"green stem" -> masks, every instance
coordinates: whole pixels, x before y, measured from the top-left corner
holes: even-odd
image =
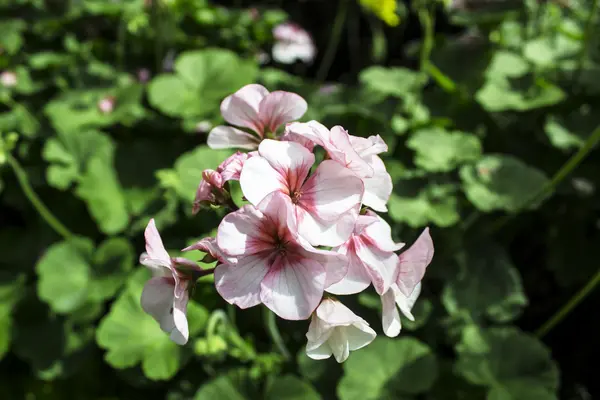
[[[457,89],[457,85],[454,81],[435,66],[432,62],[428,61],[425,66],[425,70],[436,82],[442,89],[449,93],[454,93]]]
[[[383,23],[378,19],[370,16],[369,20],[370,26],[372,33],[372,62],[379,63],[383,62],[387,54],[387,40],[383,28]]]
[[[7,161],[13,170],[22,189],[25,195],[42,218],[52,227],[54,231],[67,240],[74,236],[51,212],[40,199],[33,189],[25,172],[15,158],[11,154],[7,154]]]
[[[594,0],[588,17],[586,23],[584,34],[582,51],[581,52],[577,70],[574,76],[574,80],[580,79],[579,78],[583,72],[583,71],[589,48],[595,25],[594,24],[594,20],[600,6],[600,0]]]
[[[582,162],[593,149],[596,144],[600,141],[600,126],[598,126],[586,141],[583,147],[568,160],[557,172],[553,177],[550,182],[534,195],[526,200],[518,209],[520,210],[524,210],[550,193]],[[518,213],[514,213],[505,216],[492,225],[489,233],[493,233],[497,231],[501,228]]]
[[[347,13],[347,8],[348,0],[340,0],[338,10],[334,22],[329,42],[315,79],[319,82],[323,82],[326,78],[334,58],[336,54],[345,22]]]
[[[283,340],[277,325],[276,316],[273,312],[266,308],[264,309],[265,313],[265,324],[267,328],[269,334],[280,352],[286,360],[290,360],[291,358],[290,354]]]
[[[429,68],[431,52],[432,52],[434,44],[434,31],[435,21],[433,16],[427,8],[422,8],[418,10],[419,20],[422,26],[423,34],[423,42],[421,47],[420,58],[420,66],[422,71],[427,71]]]
[[[600,282],[600,268],[590,281],[582,288],[562,307],[547,321],[535,332],[535,335],[540,338],[544,337],[549,332],[558,324],[580,303],[584,300],[586,296],[590,294]]]

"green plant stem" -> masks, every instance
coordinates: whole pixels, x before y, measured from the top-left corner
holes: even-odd
[[[540,338],[544,337],[548,333],[558,324],[580,303],[591,293],[600,282],[600,268],[590,281],[583,287],[563,306],[547,321],[535,332],[535,335]]]
[[[587,19],[585,28],[584,33],[582,50],[581,52],[577,70],[574,76],[574,80],[579,79],[583,71],[594,29],[594,20],[600,6],[600,0],[594,0],[589,14]]]
[[[434,44],[434,33],[435,21],[434,17],[427,8],[420,8],[418,11],[419,20],[422,26],[423,34],[423,42],[421,47],[420,56],[420,65],[421,71],[428,71],[429,68],[431,52],[432,52]]]
[[[332,64],[337,51],[344,25],[346,20],[348,0],[340,0],[337,13],[334,22],[329,42],[315,79],[319,82],[323,82],[326,78]]]
[[[376,63],[380,63],[384,61],[384,60],[387,55],[387,40],[383,28],[383,23],[378,19],[373,17],[369,17],[369,22],[372,33],[372,61]]]
[[[541,190],[526,200],[518,209],[520,210],[524,210],[554,190],[587,156],[592,151],[594,147],[600,140],[600,126],[598,126],[586,141],[581,149],[576,153],[558,170],[549,183],[544,186]],[[504,226],[509,221],[517,215],[517,213],[513,213],[505,216],[492,225],[489,231],[490,234],[494,233]]]
[[[279,351],[287,361],[291,359],[290,354],[283,340],[277,325],[276,316],[273,312],[266,308],[264,309],[265,315],[265,323],[268,332]]]
[[[7,161],[13,170],[22,189],[25,195],[39,214],[53,229],[57,233],[65,239],[70,239],[73,235],[52,213],[45,205],[34,191],[24,170],[15,158],[11,154],[7,154]]]

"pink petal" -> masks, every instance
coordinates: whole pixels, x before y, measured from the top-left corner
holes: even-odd
[[[325,285],[326,273],[324,267],[314,260],[286,255],[275,260],[261,284],[261,291],[260,296],[261,300],[266,306],[283,319],[294,320],[308,319],[318,305],[322,297]]]
[[[348,258],[343,254],[328,250],[316,249],[307,241],[301,237],[296,237],[295,239],[302,248],[297,250],[297,251],[302,257],[309,258],[318,262],[325,267],[326,275],[325,287],[326,288],[342,280],[347,273],[348,269]]]
[[[381,296],[382,306],[382,322],[383,330],[386,336],[391,337],[395,337],[399,335],[401,328],[401,322],[400,317],[395,301],[393,290],[389,290]]]
[[[259,116],[264,126],[271,132],[275,132],[279,126],[285,123],[293,121],[303,116],[306,112],[308,107],[306,101],[300,96],[294,93],[283,91],[275,91],[267,95],[260,104],[259,109]]]
[[[333,294],[342,295],[354,294],[359,293],[366,289],[371,283],[371,279],[366,269],[367,268],[358,257],[355,252],[353,243],[341,246],[337,251],[347,256],[349,263],[347,273],[342,280],[336,283],[331,286],[327,287],[326,291]]]
[[[365,186],[365,190],[363,198],[363,204],[370,207],[375,210],[381,212],[387,212],[387,202],[388,202],[393,189],[393,185],[391,177],[387,172],[385,165],[381,159],[377,156],[373,155],[366,159],[368,163],[373,169],[374,173],[372,177],[362,179]]]
[[[287,126],[286,129],[284,133],[281,137],[280,140],[282,141],[286,141],[295,142],[300,144],[307,148],[310,152],[313,152],[315,144],[314,142],[304,137],[292,132],[288,131],[288,130]]]
[[[297,135],[315,143],[316,144],[325,147],[325,143],[330,141],[330,131],[323,125],[315,120],[311,120],[310,122],[304,123],[297,122],[291,123],[286,126],[286,133]]]
[[[162,265],[169,268],[171,264],[171,260],[169,255],[164,247],[162,240],[158,231],[155,224],[155,220],[151,219],[148,224],[144,232],[146,247],[146,252],[149,258],[153,260],[159,261]]]
[[[170,339],[177,344],[181,345],[185,345],[189,338],[188,322],[186,316],[188,300],[189,300],[187,289],[184,293],[184,295],[179,298],[175,298],[173,305],[172,317],[174,322],[174,328],[171,332]]]
[[[174,298],[174,292],[175,284],[173,279],[165,277],[155,277],[147,281],[143,289],[141,297],[141,306],[144,311],[155,319],[159,323],[162,330],[169,333],[174,329],[175,325],[171,311],[173,307]]]
[[[363,241],[366,238],[369,242],[383,251],[390,252],[394,252],[399,250],[404,247],[404,243],[397,243],[393,241],[391,228],[385,220],[372,211],[367,211],[366,216],[378,218],[376,222],[371,224],[365,228],[362,234]]]
[[[261,142],[259,148],[259,152],[262,157],[266,159],[273,168],[282,176],[285,181],[290,194],[299,190],[307,176],[315,160],[314,155],[300,144],[292,142],[284,142],[266,139]]]
[[[257,205],[269,194],[276,191],[280,191],[288,195],[289,191],[285,177],[273,168],[265,158],[258,156],[254,156],[246,161],[240,175],[240,185],[245,198],[252,204]]]
[[[217,126],[210,131],[207,140],[207,144],[210,148],[215,149],[239,148],[251,150],[258,147],[258,139],[254,136],[239,129],[227,126]]]
[[[361,178],[364,178],[373,176],[374,172],[372,168],[354,149],[350,141],[350,136],[344,128],[340,126],[334,126],[330,131],[330,139],[329,143],[325,143],[325,148],[332,159],[348,168]]]
[[[206,253],[223,263],[230,262],[235,262],[231,257],[229,257],[218,247],[216,238],[208,237],[202,239],[194,244],[183,249],[182,251],[185,252],[185,251],[198,250]]]
[[[255,306],[261,302],[260,295],[261,287],[261,283],[269,271],[269,254],[265,253],[258,253],[258,254],[247,256],[239,259],[238,264],[222,264],[217,266],[214,273],[215,285],[218,292],[228,303],[236,305],[243,309]]]
[[[434,253],[433,241],[429,233],[429,228],[426,228],[411,247],[399,255],[399,272],[396,282],[400,290],[404,295],[409,297],[417,285],[422,279],[426,269],[433,257]]]
[[[350,141],[354,149],[359,155],[360,157],[365,158],[388,151],[388,146],[380,136],[380,135],[373,136],[369,136],[368,138],[359,137],[350,135]]]
[[[312,246],[339,246],[348,240],[352,233],[358,213],[358,209],[352,209],[340,216],[337,220],[325,221],[296,205],[296,219],[298,222],[298,232],[300,236],[309,242]]]
[[[217,244],[226,256],[245,256],[273,248],[271,232],[266,231],[265,219],[262,213],[250,205],[246,205],[239,210],[229,214],[223,219],[218,228],[217,233]]]
[[[256,207],[256,209],[263,213],[269,220],[270,231],[276,232],[280,241],[295,241],[294,235],[295,237],[297,234],[297,226],[294,212],[294,208],[289,197],[281,192],[272,192],[263,199]]]
[[[415,287],[411,295],[407,297],[400,291],[396,285],[392,285],[392,290],[394,291],[395,299],[396,303],[403,315],[409,319],[409,320],[414,321],[414,317],[411,312],[412,309],[421,292],[421,283],[419,282]]]
[[[243,87],[233,94],[227,97],[222,101],[220,109],[224,119],[229,123],[236,126],[249,128],[253,130],[262,137],[264,127],[259,118],[259,107],[261,102],[269,93],[267,89],[260,85],[256,84],[250,84]]]
[[[370,277],[376,291],[380,296],[387,291],[394,280],[397,273],[398,257],[395,253],[382,251],[369,243],[356,238],[355,243],[356,253],[366,267],[366,270]]]
[[[212,203],[216,201],[216,198],[212,191],[213,191],[213,186],[208,182],[203,179],[200,182],[196,192],[196,194],[193,202],[192,213],[195,214],[199,211],[201,207],[204,202]]]
[[[229,157],[221,163],[217,169],[221,176],[224,182],[231,180],[239,180],[242,169],[245,162],[250,156],[246,153],[242,153],[238,151],[236,153]]]
[[[301,188],[302,195],[298,204],[310,213],[315,215],[324,220],[330,221],[338,218],[343,214],[352,209],[357,208],[360,204],[364,190],[364,186],[360,178],[354,175],[350,170],[331,160],[325,160],[319,166],[314,173]]]

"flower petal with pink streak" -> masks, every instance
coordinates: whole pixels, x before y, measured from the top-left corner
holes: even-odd
[[[338,248],[337,251],[347,256],[349,264],[347,272],[343,279],[327,288],[326,291],[333,294],[340,295],[346,295],[359,293],[368,288],[371,283],[371,278],[365,269],[367,268],[356,254],[354,248],[353,244],[348,243]]]
[[[296,206],[296,219],[298,222],[298,231],[300,236],[309,242],[312,246],[339,246],[348,240],[352,233],[358,213],[358,209],[352,209],[339,217],[337,220],[327,221],[323,220],[307,211],[301,207]]]
[[[285,177],[281,175],[278,171],[273,168],[265,158],[258,156],[254,156],[246,161],[240,175],[240,184],[244,197],[252,204],[257,205],[269,194],[276,191],[280,191],[288,195],[289,191]]]
[[[390,337],[394,337],[398,336],[401,330],[401,322],[399,313],[396,304],[393,290],[390,289],[381,296],[382,306],[382,322],[383,330],[386,336]]]
[[[253,130],[262,137],[264,127],[261,122],[259,116],[259,109],[261,101],[269,94],[269,91],[261,85],[257,84],[250,84],[243,87],[233,94],[225,98],[221,104],[220,109],[224,119],[229,123],[236,126],[249,128]]]
[[[415,287],[413,291],[410,296],[406,296],[398,289],[397,285],[393,284],[391,288],[394,292],[395,299],[396,303],[403,315],[410,320],[414,321],[415,319],[411,311],[413,307],[421,292],[422,285],[419,282]]]
[[[242,148],[243,149],[252,150],[258,148],[258,139],[252,135],[239,129],[227,126],[217,126],[212,129],[209,134],[207,140],[207,145],[212,149]]]
[[[325,268],[319,263],[310,259],[298,257],[277,257],[261,284],[260,300],[276,314],[282,318],[290,320],[300,320],[307,319],[319,304],[323,294],[326,277]]]
[[[275,132],[278,127],[285,123],[293,121],[303,116],[306,112],[308,107],[306,101],[300,96],[294,93],[282,91],[275,91],[267,95],[261,102],[259,108],[259,117],[264,127],[268,128],[270,132]]]
[[[297,232],[297,228],[295,216],[293,212],[293,206],[289,197],[281,192],[272,192],[263,199],[256,207],[257,210],[261,212],[269,219],[268,224],[268,229],[275,229],[278,237],[280,241],[295,241],[295,237]]]
[[[333,159],[348,168],[361,178],[365,178],[373,176],[374,172],[372,168],[356,151],[353,147],[350,141],[350,136],[344,128],[340,126],[335,126],[331,128],[330,133],[329,142],[324,145],[325,148]]]
[[[305,183],[302,187],[299,205],[311,213],[326,221],[335,220],[348,211],[357,207],[361,202],[364,190],[364,186],[360,178],[354,175],[350,170],[331,160],[325,160],[319,166],[314,173]]]
[[[285,181],[289,191],[288,194],[299,189],[304,182],[315,160],[314,154],[309,151],[302,145],[294,142],[284,142],[266,139],[261,142],[259,149],[259,154],[268,161],[271,166],[280,174]]]
[[[217,170],[221,175],[224,182],[231,180],[239,180],[242,169],[245,162],[250,156],[246,153],[242,153],[238,151],[232,155],[222,162],[219,166]]]
[[[381,135],[374,135],[367,138],[359,137],[350,135],[350,141],[354,149],[359,155],[360,157],[365,158],[382,153],[388,151],[388,146],[380,136]]]
[[[329,250],[316,249],[306,240],[300,236],[295,238],[302,248],[303,249],[298,251],[303,257],[312,259],[323,265],[326,271],[326,279],[325,286],[326,288],[342,280],[347,273],[348,269],[348,258],[343,254]]]
[[[286,129],[284,133],[279,140],[284,141],[288,141],[298,143],[302,145],[307,148],[310,152],[313,152],[315,145],[316,144],[312,141],[303,136],[301,136],[295,133],[288,131],[287,126]]]
[[[261,302],[261,283],[269,272],[268,253],[258,253],[240,258],[237,264],[222,264],[217,266],[214,273],[215,285],[218,292],[228,303],[236,305],[243,309],[255,306]]]
[[[223,219],[219,225],[217,232],[217,244],[226,256],[240,256],[254,254],[264,250],[269,249],[272,244],[272,238],[264,229],[265,220],[263,214],[250,205],[246,205],[239,210],[229,214]]]
[[[409,297],[417,285],[422,279],[428,266],[432,260],[434,253],[433,241],[429,233],[429,228],[426,228],[411,247],[399,255],[398,274],[396,281],[399,289],[405,296]]]
[[[383,251],[390,252],[394,252],[399,250],[404,247],[405,244],[400,242],[397,243],[392,240],[392,231],[390,225],[382,218],[372,211],[367,211],[365,216],[374,218],[378,221],[367,226],[362,233],[365,237],[369,239],[370,243]]]
[[[386,292],[394,281],[397,273],[398,257],[395,253],[382,251],[376,247],[364,242],[358,238],[355,241],[356,254],[362,261],[366,267],[366,270],[370,277],[376,292],[380,295]]]
[[[216,238],[208,237],[202,239],[194,244],[183,249],[182,252],[197,250],[204,252],[223,263],[234,263],[237,261],[235,258],[227,256],[217,244]]]
[[[155,220],[151,219],[148,224],[146,228],[144,233],[146,246],[146,253],[150,259],[159,261],[165,265],[163,266],[170,267],[171,263],[171,259],[163,244],[162,240],[158,231],[155,224]]]

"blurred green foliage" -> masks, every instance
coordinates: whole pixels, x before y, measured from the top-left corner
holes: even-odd
[[[402,64],[391,54],[385,66],[359,61],[361,72],[327,86],[300,66],[260,65],[273,42],[272,27],[288,19],[286,12],[256,3],[256,9],[201,0],[85,0],[62,2],[38,0],[0,0],[0,249],[0,397],[52,399],[308,399],[452,399],[535,400],[558,399],[561,376],[548,348],[528,331],[542,323],[571,294],[588,281],[598,267],[600,157],[591,157],[558,186],[538,196],[568,157],[583,147],[600,121],[600,18],[597,1],[546,2],[476,1],[352,2],[349,18],[362,17],[373,23],[373,47],[383,39],[375,14],[397,28],[387,28],[391,39],[409,17],[422,22],[421,42],[402,48]],[[416,322],[404,321],[399,339],[378,338],[339,367],[332,359],[315,363],[303,354],[307,322],[281,322],[282,338],[292,357],[273,344],[259,308],[238,312],[218,297],[210,277],[199,280],[189,307],[190,341],[185,347],[175,346],[138,304],[143,284],[150,274],[136,262],[143,245],[142,230],[154,216],[172,254],[214,231],[223,213],[217,210],[191,215],[191,203],[203,169],[214,168],[232,152],[211,150],[204,144],[207,127],[221,123],[219,101],[242,86],[254,82],[303,95],[310,107],[303,120],[316,119],[327,125],[342,125],[354,135],[380,134],[390,146],[385,162],[395,184],[387,216],[396,239],[410,242],[424,226],[431,226],[436,252],[414,311]],[[368,291],[351,307],[380,332],[378,296]],[[458,34],[439,34],[427,29],[435,14],[463,31]],[[37,193],[65,229],[52,222],[29,192]],[[528,258],[514,251],[515,244],[547,251]],[[505,215],[511,216],[501,233],[492,228]],[[563,381],[563,390],[572,393],[574,382]],[[363,50],[365,61],[371,52],[368,42]],[[316,13],[321,5],[305,4]]]

